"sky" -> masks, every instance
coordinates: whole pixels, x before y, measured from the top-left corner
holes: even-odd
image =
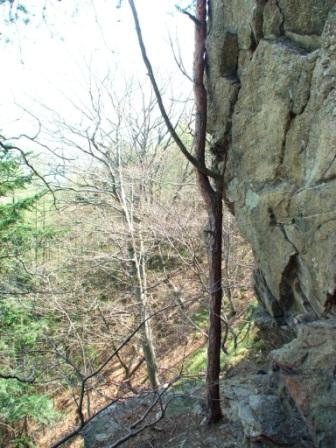
[[[65,118],[74,119],[78,112],[70,103],[82,103],[87,96],[90,74],[102,80],[108,73],[115,78],[115,89],[122,88],[123,79],[138,78],[142,84],[147,84],[145,69],[141,59],[134,28],[127,0],[123,0],[119,9],[117,0],[46,0],[45,15],[42,19],[42,0],[28,0],[30,22],[26,24],[21,20],[5,25],[8,14],[5,7],[1,6],[0,16],[2,33],[0,41],[1,60],[0,77],[0,132],[9,136],[22,132],[32,133],[36,124],[24,110],[34,113],[43,120],[53,109]],[[190,96],[191,85],[178,71],[174,62],[169,43],[169,34],[179,44],[185,65],[190,73],[192,56],[193,28],[190,19],[175,10],[176,0],[137,0],[136,2],[147,48],[159,80],[164,85],[169,85],[171,95],[178,97]]]

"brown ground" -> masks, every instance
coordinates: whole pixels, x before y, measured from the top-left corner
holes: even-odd
[[[215,431],[226,434],[230,439],[230,431],[222,423],[209,433],[207,425],[200,425],[202,418],[193,414],[187,414],[182,417],[175,418],[171,417],[160,422],[123,446],[129,448],[176,447],[217,447],[211,439]],[[206,343],[204,336],[189,324],[185,323],[160,340],[160,346],[158,350],[162,381],[168,381],[180,373],[182,367],[191,355]],[[31,433],[38,448],[48,448],[65,434],[76,427],[76,411],[73,398],[69,392],[60,390],[54,397],[54,404],[64,417],[61,421],[52,426],[32,428]],[[95,387],[90,397],[91,414],[93,414],[117,397],[125,397],[133,395],[124,380],[124,372],[116,359],[106,371],[104,377],[104,382]],[[253,296],[252,289],[246,289],[240,295],[237,307],[237,314],[230,320],[233,327],[238,328],[246,318],[245,312]],[[228,375],[237,374],[242,370],[255,369],[257,359],[251,361],[243,352],[232,362],[237,366],[229,365],[225,369]],[[148,387],[146,369],[143,363],[132,378],[132,387],[136,390],[141,390]],[[64,447],[79,448],[84,447],[82,439],[79,437],[64,445]],[[190,285],[193,285],[192,279],[180,279],[184,282],[190,280]],[[191,445],[191,436],[195,442],[201,444]],[[167,326],[174,328],[174,320]],[[208,445],[204,443],[208,437],[210,441]],[[197,308],[200,304],[196,303],[193,307]],[[124,357],[127,357],[127,352],[124,352]],[[245,277],[249,276],[248,270]]]

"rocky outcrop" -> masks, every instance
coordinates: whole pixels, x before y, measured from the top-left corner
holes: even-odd
[[[207,49],[207,85],[209,97],[208,130],[213,138],[213,149],[220,154],[225,170],[225,200],[233,210],[242,233],[251,244],[256,260],[256,290],[261,301],[272,316],[293,325],[295,315],[309,314],[316,318],[327,317],[336,311],[336,33],[336,0],[211,0],[210,5],[210,22]]]
[[[141,447],[145,448],[158,447],[174,448],[180,446],[191,448],[273,448],[277,447],[306,448],[334,448],[336,444],[336,360],[335,356],[336,320],[330,319],[310,322],[304,321],[296,323],[297,337],[285,345],[271,352],[271,367],[265,359],[254,358],[254,363],[237,366],[234,375],[229,368],[220,384],[222,406],[224,418],[218,425],[210,426],[206,425],[206,415],[203,405],[204,384],[199,380],[181,383],[177,388],[163,388],[156,392],[148,392],[116,402],[94,417],[81,433],[84,439],[85,448]],[[270,317],[267,323],[268,330],[272,330],[275,324]],[[258,322],[265,323],[266,317],[256,315]]]
[[[270,372],[260,371],[236,376],[221,383],[224,418],[218,425],[209,427],[206,423],[206,415],[202,407],[204,383],[193,387],[184,384],[184,392],[177,393],[171,390],[161,396],[161,406],[153,406],[157,401],[157,394],[149,393],[111,405],[89,423],[82,433],[85,448],[112,448],[117,446],[150,448],[163,446],[167,448],[185,447],[190,448],[266,448],[287,446],[293,448],[315,448],[312,437],[297,407],[279,381],[280,372]],[[147,431],[142,431],[146,426],[149,431],[140,438],[132,437]],[[164,420],[160,421],[161,407],[165,409]],[[156,436],[160,431],[164,435],[158,440]],[[170,430],[170,420],[173,425]],[[159,423],[156,427],[155,422]]]
[[[178,419],[187,414],[201,415],[203,398],[198,386],[193,385],[186,382],[180,390],[176,391],[167,387],[162,387],[158,392],[150,392],[146,391],[141,394],[121,400],[117,400],[114,404],[110,405],[90,421],[81,432],[84,439],[84,448],[111,448],[119,446],[128,446],[127,441],[132,441],[147,428],[153,427],[163,418],[168,419],[173,417]],[[139,440],[130,446],[150,446],[146,443],[139,445]],[[149,440],[154,439],[150,435]]]
[[[236,434],[241,434],[240,447],[260,448],[288,446],[294,448],[314,448],[314,442],[305,423],[296,406],[279,380],[279,372],[261,372],[254,374],[249,373],[246,377],[237,377],[223,383],[222,393],[225,403],[223,408],[225,416],[232,425],[235,421]]]
[[[292,399],[304,420],[316,447],[331,448],[336,446],[336,427],[335,423],[336,413],[335,407],[336,399],[336,363],[335,356],[336,320],[330,320],[298,324],[298,336],[290,343],[279,349],[272,352],[272,359],[281,372],[281,376],[289,395]]]

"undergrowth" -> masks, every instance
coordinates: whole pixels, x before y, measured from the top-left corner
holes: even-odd
[[[259,333],[252,320],[252,314],[257,305],[256,298],[249,305],[241,318],[237,319],[232,325],[232,329],[236,336],[235,338],[229,333],[225,346],[225,353],[222,349],[221,356],[221,372],[236,364],[246,357],[253,357],[264,351],[265,347],[265,343],[260,337]],[[206,367],[207,349],[206,344],[194,352],[188,358],[184,366],[184,372],[186,376],[204,376]],[[207,325],[207,310],[205,309],[195,313],[193,317],[198,326],[205,329]]]

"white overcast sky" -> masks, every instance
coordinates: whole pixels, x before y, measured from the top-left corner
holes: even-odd
[[[69,106],[64,98],[68,97],[73,101],[80,101],[87,91],[88,81],[88,66],[98,78],[106,75],[109,70],[117,77],[138,77],[143,81],[145,71],[140,55],[127,0],[123,0],[121,8],[116,8],[118,0],[48,0],[45,20],[41,19],[42,0],[28,0],[30,13],[36,14],[26,26],[20,21],[14,24],[4,25],[5,9],[2,5],[0,16],[2,33],[0,43],[1,58],[0,63],[0,132],[9,135],[25,130],[26,118],[16,104],[36,112],[36,103],[41,103],[65,115],[69,112]],[[136,2],[148,51],[160,79],[165,83],[170,78],[173,95],[181,96],[181,91],[188,95],[191,87],[176,69],[168,42],[169,33],[178,39],[186,66],[190,70],[192,55],[193,25],[187,17],[177,12],[175,6],[178,0],[137,0]]]

